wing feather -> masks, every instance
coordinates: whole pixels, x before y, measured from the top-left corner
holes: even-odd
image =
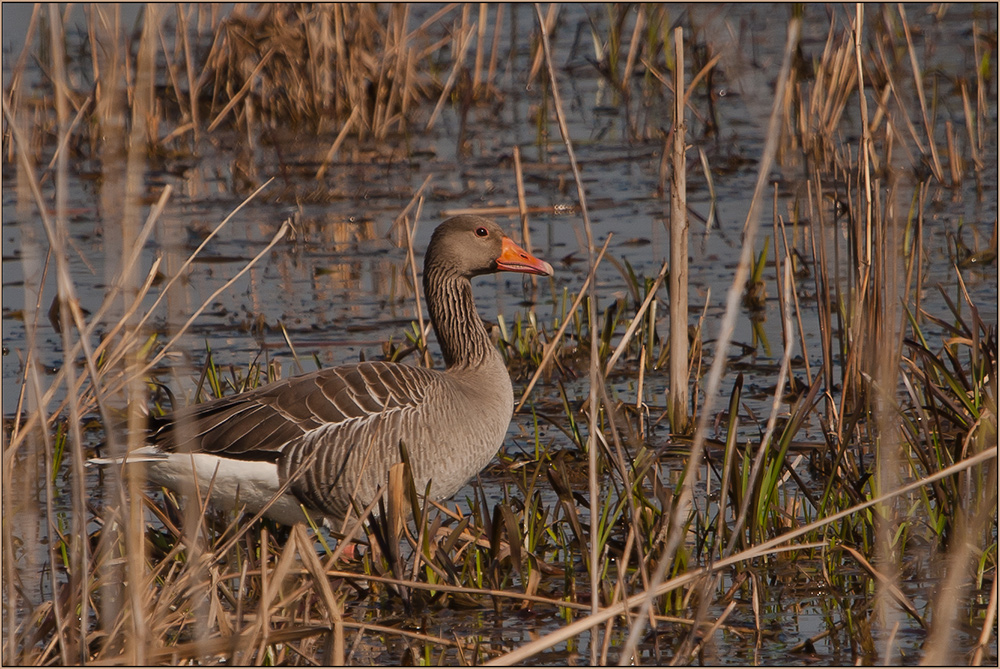
[[[266,385],[251,391],[185,408],[159,419],[160,427],[152,434],[152,441],[165,451],[206,452],[240,459],[259,460],[276,460],[284,452],[288,444],[317,430],[326,431],[360,421],[379,423],[392,410],[408,407],[415,408],[421,404],[428,388],[441,372],[391,363],[369,362],[323,370]]]

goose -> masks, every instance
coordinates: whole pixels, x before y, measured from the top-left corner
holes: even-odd
[[[262,514],[286,526],[309,519],[339,528],[357,502],[359,509],[374,501],[392,465],[401,461],[401,443],[405,446],[417,491],[439,501],[449,498],[489,463],[502,444],[513,414],[513,391],[509,374],[475,307],[470,278],[503,271],[552,276],[552,266],[521,248],[491,219],[464,214],[444,221],[434,231],[424,259],[423,288],[430,317],[446,366],[441,370],[380,361],[341,365],[274,382],[246,392],[186,407],[153,420],[145,445],[126,456],[126,462],[145,462],[149,481],[184,495],[196,487],[217,508]]]

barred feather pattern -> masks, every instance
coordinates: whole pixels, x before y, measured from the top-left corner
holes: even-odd
[[[449,368],[458,366],[474,367],[484,363],[489,357],[498,355],[475,308],[470,281],[461,277],[450,276],[446,268],[432,266],[425,269],[424,278],[424,289],[433,326],[446,364]]]
[[[326,369],[263,386],[246,393],[189,407],[164,418],[149,440],[165,453],[213,453],[229,459],[275,463],[281,485],[291,478],[290,490],[299,502],[337,522],[344,519],[355,501],[361,507],[372,501],[392,465],[401,461],[400,443],[406,447],[418,493],[431,483],[431,498],[438,500],[452,496],[491,460],[503,442],[513,411],[513,392],[509,375],[475,308],[469,279],[443,265],[432,264],[429,257],[424,282],[430,314],[448,369],[435,370],[382,362],[369,362]]]

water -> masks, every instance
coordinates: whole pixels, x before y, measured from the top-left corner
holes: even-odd
[[[161,308],[149,325],[166,337],[200,304],[209,303],[177,347],[186,359],[167,361],[158,377],[181,398],[190,398],[209,349],[215,362],[242,371],[252,359],[278,362],[284,375],[381,356],[383,342],[401,343],[415,315],[409,267],[391,223],[430,176],[413,243],[419,263],[436,222],[461,209],[517,206],[512,150],[521,147],[527,204],[540,210],[531,216],[533,250],[557,269],[552,281],[505,276],[476,280],[475,293],[481,315],[509,323],[530,308],[549,331],[560,313],[556,295],[578,291],[587,273],[580,216],[571,212],[577,198],[555,122],[539,137],[535,121],[545,94],[539,83],[524,84],[531,57],[524,39],[498,79],[503,104],[472,107],[461,138],[459,113],[448,103],[433,130],[393,139],[366,161],[339,160],[320,185],[312,178],[331,141],[274,128],[248,157],[242,136],[221,131],[197,155],[170,155],[152,164],[145,180],[151,199],[168,183],[176,191],[139,264],[147,269],[158,255],[174,267],[249,194],[238,171],[276,180],[222,230],[191,269],[185,295],[171,320]],[[739,5],[678,7],[670,16],[685,17],[702,30],[697,39],[722,56],[714,81],[719,133],[707,136],[700,120],[691,119],[688,180],[691,227],[691,324],[704,312],[706,348],[711,348],[735,268],[784,42],[786,6]],[[670,94],[627,104],[592,65],[588,17],[604,25],[604,7],[566,5],[553,39],[560,84],[598,246],[612,235],[608,256],[630,263],[639,276],[654,277],[668,254],[668,200],[658,194],[662,131],[670,128]],[[985,169],[953,190],[931,183],[925,218],[926,286],[920,306],[941,318],[948,314],[936,283],[958,302],[949,239],[960,234],[969,246],[985,247],[997,220],[995,75],[987,99]],[[705,663],[852,662],[857,656],[836,633],[815,643],[817,658],[784,655],[784,649],[827,628],[829,592],[805,594],[773,590],[762,617],[777,633],[760,647],[750,636],[726,629],[705,649]],[[46,247],[36,213],[19,210],[10,163],[3,173],[3,407],[6,420],[17,405],[26,347],[23,308],[35,296],[25,288],[25,260]],[[996,8],[950,5],[940,20],[925,6],[908,9],[923,70],[937,75],[938,116],[952,121],[967,148],[960,94],[951,85],[976,67],[970,29],[995,30]],[[96,161],[72,161],[69,189],[70,268],[81,306],[95,313],[110,283],[105,268],[121,252],[109,237]],[[770,409],[770,392],[784,350],[772,267],[763,277],[770,290],[757,345],[749,317],[739,317],[733,341],[744,346],[745,404],[759,419],[746,419],[745,435],[756,435]],[[769,175],[778,183],[778,214],[792,221],[794,204],[805,202],[802,157],[786,154]],[[63,361],[61,338],[44,316],[55,293],[54,271],[46,275],[35,347],[44,371],[58,370]],[[806,63],[818,59],[826,42],[830,11],[841,26],[851,18],[840,7],[807,6],[801,49]],[[997,321],[997,272],[994,264],[961,275],[985,322]],[[802,301],[806,355],[814,371],[821,365],[818,318],[807,280]],[[597,275],[601,309],[631,293],[621,270],[606,260]],[[208,300],[249,259],[261,251],[285,219],[292,219],[295,232],[232,286]],[[515,416],[504,451],[510,457],[534,450],[534,423],[530,412]],[[4,82],[8,84],[24,21],[4,6]],[[657,408],[665,405],[666,369],[646,375],[643,400]],[[904,650],[893,662],[916,662],[922,636],[905,625],[895,643]],[[483,474],[487,499],[500,500],[507,473],[495,466]],[[561,412],[557,386],[543,383],[533,393],[538,405]],[[540,438],[554,450],[576,448],[561,430],[543,427]],[[697,150],[705,151],[717,199],[710,231],[705,231],[712,204]],[[846,248],[844,228],[832,225],[832,206],[825,235],[816,243]],[[571,403],[583,402],[589,391],[586,375],[564,384]],[[627,375],[611,386],[615,397],[634,404],[636,385]],[[520,34],[528,34],[536,18],[527,5],[513,12]],[[505,627],[494,632],[511,645],[526,641],[530,633]],[[764,198],[760,241],[771,234],[772,198]],[[752,611],[743,602],[728,622],[752,627]],[[586,658],[588,650],[560,648],[550,662]],[[670,441],[665,424],[653,425],[648,440],[658,446]],[[714,409],[723,411],[735,376],[726,376]],[[822,426],[808,423],[798,438],[821,443]],[[517,238],[517,216],[500,215],[496,219]],[[435,6],[414,6],[413,26],[431,14]],[[659,335],[667,336],[666,301],[660,297]],[[479,617],[448,624],[473,631],[483,625]],[[857,105],[847,106],[845,127],[856,127]],[[455,496],[460,506],[472,495],[471,488]],[[282,325],[294,345],[298,362],[284,340]],[[703,108],[703,92],[696,91],[695,108]],[[527,379],[514,380],[518,397]]]

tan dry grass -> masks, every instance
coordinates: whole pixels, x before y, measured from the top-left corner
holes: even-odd
[[[372,561],[361,567],[371,574],[333,569],[341,546],[323,562],[317,557],[315,541],[326,541],[298,526],[285,538],[275,537],[259,524],[217,528],[205,521],[202,505],[188,505],[188,517],[179,530],[176,510],[148,507],[135,480],[128,495],[122,496],[122,514],[106,510],[98,519],[82,508],[79,483],[71,490],[76,507],[70,517],[76,528],[103,521],[103,529],[91,537],[95,545],[80,541],[88,532],[65,532],[53,514],[55,491],[51,473],[56,468],[60,444],[67,444],[71,466],[78,470],[82,450],[78,433],[79,416],[101,409],[103,401],[131,384],[131,394],[141,398],[140,387],[151,366],[179,344],[195,315],[158,352],[143,351],[143,327],[149,315],[135,317],[142,299],[150,291],[157,264],[142,278],[136,270],[138,253],[125,257],[102,309],[88,323],[74,306],[71,283],[61,282],[59,306],[67,361],[83,357],[85,373],[78,375],[69,362],[47,387],[33,363],[34,352],[29,348],[21,402],[30,410],[22,423],[19,410],[11,437],[4,436],[4,508],[24,509],[24,499],[42,498],[42,505],[27,511],[44,518],[51,535],[68,547],[64,563],[55,541],[49,541],[49,573],[58,593],[19,621],[12,615],[6,630],[4,658],[12,663],[126,662],[322,663],[358,660],[353,653],[367,631],[404,639],[410,659],[420,658],[420,643],[474,663],[491,656],[496,662],[529,660],[542,650],[602,625],[603,639],[591,635],[590,660],[607,663],[616,636],[631,627],[620,661],[634,658],[639,630],[667,618],[654,614],[652,602],[675,601],[688,609],[694,596],[700,599],[693,618],[672,618],[702,632],[723,627],[733,604],[719,608],[713,621],[708,604],[717,601],[717,575],[727,566],[748,565],[752,560],[779,550],[837,549],[837,543],[811,541],[837,522],[858,521],[847,528],[867,532],[865,509],[877,509],[887,522],[876,539],[881,547],[874,561],[871,556],[828,550],[826,555],[848,553],[877,580],[886,601],[902,602],[889,549],[890,530],[898,523],[889,501],[919,491],[928,498],[938,496],[956,519],[950,556],[952,601],[964,598],[962,566],[983,557],[983,527],[995,522],[995,508],[962,508],[962,503],[992,471],[995,489],[996,449],[979,443],[992,427],[995,439],[995,390],[982,391],[984,410],[962,434],[961,457],[967,458],[944,469],[931,464],[906,486],[879,470],[878,488],[861,492],[873,499],[831,507],[815,523],[794,527],[793,513],[785,517],[768,506],[774,524],[743,531],[757,492],[741,497],[731,494],[729,482],[737,479],[736,411],[733,412],[723,468],[720,523],[728,509],[737,520],[735,527],[716,528],[723,541],[697,556],[683,550],[686,527],[695,519],[709,527],[708,514],[692,501],[692,483],[709,474],[702,458],[706,423],[715,415],[709,402],[700,409],[695,447],[683,482],[667,487],[649,464],[657,460],[644,450],[631,457],[627,435],[644,432],[609,393],[606,377],[633,347],[640,349],[637,403],[641,404],[645,355],[654,358],[656,292],[663,279],[662,269],[609,359],[602,366],[596,360],[599,338],[598,290],[592,279],[608,245],[595,254],[591,239],[585,193],[565,124],[557,77],[543,29],[535,62],[544,67],[578,191],[587,236],[590,273],[562,325],[545,346],[541,364],[518,408],[523,404],[542,369],[549,366],[564,333],[587,298],[590,331],[590,402],[586,408],[590,518],[598,518],[606,509],[594,491],[609,479],[619,495],[619,504],[627,509],[617,521],[625,538],[620,560],[612,564],[602,546],[597,522],[585,528],[570,483],[559,489],[565,516],[544,508],[541,520],[572,531],[579,543],[574,554],[588,564],[587,582],[568,573],[566,598],[538,596],[545,546],[529,555],[525,533],[537,517],[504,501],[491,507],[484,499],[476,517],[457,518],[451,527],[431,518],[418,503],[408,502],[418,519],[414,533],[396,521],[391,537],[396,550],[403,541],[416,551],[409,562],[389,549],[387,562]],[[920,234],[926,192],[923,185],[914,196],[917,224],[915,261],[904,268],[891,266],[901,218],[894,207],[901,191],[899,183],[880,181],[880,170],[904,140],[887,130],[887,121],[907,117],[886,105],[895,100],[901,109],[904,83],[888,78],[880,90],[873,116],[865,125],[863,164],[854,165],[837,137],[846,106],[855,102],[866,62],[880,61],[845,36],[838,48],[832,23],[828,47],[819,64],[821,86],[815,83],[798,109],[822,110],[817,126],[801,126],[802,145],[822,156],[808,176],[810,217],[820,234],[810,236],[817,291],[825,305],[847,296],[833,317],[847,320],[843,329],[834,328],[830,311],[820,308],[824,369],[811,379],[810,398],[792,409],[789,432],[794,435],[797,421],[811,411],[812,396],[822,385],[827,395],[829,438],[841,458],[857,437],[890,432],[900,423],[888,389],[900,378],[910,387],[924,383],[919,374],[899,374],[901,330],[896,304],[912,292],[918,298],[922,284]],[[281,113],[308,122],[318,109],[316,97],[308,97],[307,85],[331,92],[340,84],[344,92],[339,119],[347,118],[322,165],[329,165],[350,129],[358,133],[396,132],[405,121],[407,105],[433,100],[434,94],[407,96],[418,63],[412,43],[420,31],[406,32],[406,8],[392,8],[385,24],[367,6],[316,9],[327,14],[310,14],[313,9],[262,9],[276,23],[272,33],[244,18],[226,28],[233,37],[258,40],[264,59],[219,60],[220,66],[230,67],[226,101],[206,117],[246,128],[264,118],[277,118]],[[417,604],[443,596],[551,606],[555,611],[588,610],[592,614],[508,655],[495,658],[498,649],[463,639],[455,640],[404,630],[402,627],[362,623],[343,618],[348,585],[364,581],[372,588],[366,596],[389,597],[387,588]],[[782,219],[775,213],[775,240],[781,223],[784,264],[776,273],[785,345],[773,409],[748,476],[752,482],[770,464],[764,456],[778,443],[777,400],[782,394],[793,344],[792,295],[798,312],[791,254]],[[396,50],[379,58],[356,59],[379,76],[374,99],[361,104],[357,84],[336,79],[318,65],[349,55],[337,52],[347,25],[370,27],[371,39],[394,44]],[[24,192],[33,196],[44,218],[46,203],[34,177],[37,129],[26,139],[25,107],[18,107],[16,91],[3,101],[12,139],[9,153],[17,159]],[[830,190],[823,182],[850,175],[846,201],[853,213],[848,253],[827,259],[824,244]],[[144,127],[133,122],[129,146],[149,146],[149,126],[159,122],[150,111],[148,91],[139,82],[148,74],[148,49],[165,43],[154,18],[141,38],[147,64],[122,68],[135,77],[133,119],[153,119]],[[181,105],[193,119],[190,128],[199,133],[198,91],[209,83],[207,64],[197,69],[192,62],[193,27],[181,9],[181,40],[172,62],[183,60],[191,99]],[[466,6],[454,26],[463,52],[477,39],[475,92],[490,90],[498,31],[495,31],[488,80],[478,79],[485,58],[485,7],[479,7],[478,21]],[[58,117],[59,146],[52,164],[56,189],[65,187],[65,148],[90,102],[62,93]],[[784,119],[786,132],[791,132],[792,96],[777,94],[743,254],[750,254],[770,156],[775,150],[777,114]],[[41,240],[26,242],[25,262],[34,264],[26,282],[26,327],[30,330],[40,313]],[[171,197],[166,188],[144,225],[139,225],[137,201],[131,201],[127,235],[140,249]],[[709,377],[707,395],[712,399],[720,382],[734,309],[728,310]],[[404,225],[396,231],[406,237],[411,280],[415,282],[411,230],[404,219],[416,206],[414,221],[420,221],[423,186],[397,221]],[[109,100],[122,98],[106,84],[95,98],[104,130],[120,122]],[[57,252],[54,265],[64,262],[64,214],[59,208],[45,230]],[[857,494],[851,460],[833,465],[841,473],[830,478],[845,495]],[[932,618],[942,624],[933,629],[934,638],[949,638],[956,609],[943,606]],[[112,333],[91,351],[86,344],[98,321],[114,321]],[[962,175],[955,138],[949,129],[943,137],[948,141],[952,183]],[[893,336],[893,351],[881,359],[856,353]],[[635,23],[624,76],[641,60],[636,43],[642,14]],[[694,632],[678,647],[678,658],[695,658],[701,644]],[[10,601],[18,601],[17,577],[13,560],[4,560]],[[436,89],[436,82],[427,86],[441,100],[460,80],[460,65],[453,61],[452,82]],[[976,96],[976,113],[963,87],[966,118],[982,119],[982,82]],[[532,484],[547,467],[566,476],[567,468],[560,462],[535,462]],[[143,171],[143,150],[128,153],[128,176]],[[981,638],[989,637],[996,604],[996,579]],[[67,565],[88,576],[66,585],[58,581]],[[289,62],[307,52],[318,60],[292,73]],[[299,40],[292,33],[304,20],[316,18],[315,29]],[[292,84],[295,100],[281,98],[277,79],[287,77]],[[143,524],[145,510],[155,513],[164,527],[151,532]],[[918,95],[926,134],[934,138],[924,96]],[[49,407],[56,388],[65,387],[70,396],[63,405]],[[838,380],[832,360],[845,353],[852,357]],[[857,416],[871,406],[876,406],[878,425],[869,425]],[[853,389],[839,402],[833,397],[838,382],[849,381]],[[525,592],[496,586],[516,573]],[[180,102],[184,77],[172,72],[170,85]],[[887,457],[878,460],[879,469],[900,467],[905,459]],[[273,97],[266,102],[254,98],[255,85],[263,84]],[[746,587],[755,607],[764,598],[756,583]],[[785,66],[778,83],[788,90],[796,83]],[[981,343],[978,324],[969,336],[974,357]],[[174,289],[186,264],[160,289],[164,294]],[[408,503],[402,491],[394,503],[398,521]],[[14,544],[14,524],[4,522],[4,544]],[[598,574],[618,572],[613,587],[604,587]],[[931,413],[923,413],[926,441],[932,443]],[[650,339],[636,347],[648,312]],[[474,558],[493,561],[479,572],[469,569]],[[911,123],[909,140],[918,149],[922,140]],[[590,602],[587,605],[574,598],[589,585]],[[218,39],[209,53],[218,60],[224,46]],[[495,579],[491,587],[470,585],[476,578]],[[432,45],[417,55],[424,57],[447,44]],[[95,70],[107,74],[110,63],[96,61]],[[356,629],[355,647],[345,638],[346,630]],[[282,238],[284,226],[256,261]],[[30,528],[16,532],[21,540],[35,536]],[[539,25],[554,28],[536,7]],[[525,225],[528,208],[519,197],[519,209]],[[944,397],[928,380],[928,396]],[[851,339],[835,339],[833,332],[848,330]],[[927,405],[913,390],[914,404],[921,410]],[[738,276],[728,302],[743,288]],[[966,337],[957,335],[949,347],[963,345]],[[567,403],[565,421],[572,422],[574,410]],[[525,506],[532,501],[531,487],[524,489]],[[448,5],[433,20],[454,12]],[[912,40],[906,32],[907,48],[913,58]],[[700,560],[703,566],[688,566],[686,559]],[[738,539],[745,550],[732,554]],[[946,454],[932,446],[927,450],[937,456]],[[124,146],[124,122],[117,145]],[[884,446],[904,446],[886,438]],[[775,266],[780,266],[775,242]]]

